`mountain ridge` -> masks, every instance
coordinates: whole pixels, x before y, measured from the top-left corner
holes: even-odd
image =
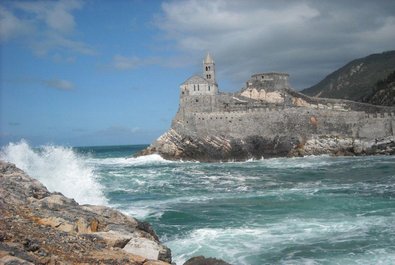
[[[366,97],[372,94],[378,82],[386,79],[395,69],[395,50],[372,54],[365,57],[353,60],[328,75],[322,80],[315,85],[312,86],[301,91],[301,93],[314,97],[346,99],[364,102]]]

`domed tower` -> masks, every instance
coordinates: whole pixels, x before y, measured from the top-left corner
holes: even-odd
[[[214,61],[208,52],[207,55],[204,61],[203,62],[203,77],[210,83],[216,86],[217,86],[217,84],[215,76],[215,65]]]

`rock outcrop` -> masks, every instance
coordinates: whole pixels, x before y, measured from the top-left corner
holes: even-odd
[[[247,159],[256,159],[276,157],[288,157],[329,154],[339,156],[366,155],[395,155],[395,137],[387,137],[370,140],[359,139],[330,135],[326,135],[314,136],[308,139],[278,137],[271,140],[258,135],[249,136],[243,139],[232,138],[228,138],[217,136],[203,138],[187,136],[182,136],[172,129],[163,135],[152,145],[138,155],[145,155],[155,153],[161,154],[165,159],[174,160],[174,159],[187,160],[191,159],[204,162],[221,161],[243,161]]]
[[[230,264],[222,260],[214,258],[206,258],[203,256],[196,256],[198,257],[194,257],[185,262],[183,265],[230,265]]]
[[[0,161],[0,264],[122,264],[145,265],[163,265],[171,263],[171,253],[169,249],[160,243],[157,236],[149,224],[125,215],[113,209],[104,206],[80,205],[72,199],[67,198],[59,193],[51,193],[38,181],[30,177],[12,164]]]

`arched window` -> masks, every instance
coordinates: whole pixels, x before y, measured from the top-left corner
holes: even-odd
[[[210,91],[210,84],[208,87],[208,91]]]
[[[206,66],[206,71],[210,70],[208,69],[210,68]]]
[[[208,66],[208,70],[210,70],[210,66]]]
[[[197,86],[198,88],[198,92],[199,90],[199,84]]]
[[[194,84],[194,91],[196,91],[196,86]]]
[[[209,79],[209,75],[206,75],[206,78]]]

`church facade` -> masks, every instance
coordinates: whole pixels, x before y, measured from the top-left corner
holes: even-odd
[[[181,92],[181,96],[190,96],[203,95],[216,95],[218,92],[218,87],[215,76],[215,64],[212,58],[208,52],[206,57],[203,61],[203,76],[195,75],[189,78],[184,82],[180,85]]]

